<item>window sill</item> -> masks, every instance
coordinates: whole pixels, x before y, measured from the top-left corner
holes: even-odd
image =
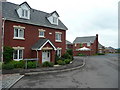
[[[38,37],[42,38],[46,38],[43,36],[38,36]]]
[[[46,37],[44,36],[37,36],[40,37]]]
[[[21,40],[25,40],[25,38],[23,38],[13,37],[13,39]]]
[[[12,59],[15,61],[19,61],[24,59]]]
[[[55,40],[55,42],[63,42],[60,40]]]

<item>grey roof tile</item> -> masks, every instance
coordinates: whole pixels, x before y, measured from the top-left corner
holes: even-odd
[[[76,39],[72,42],[75,43],[81,43],[88,42],[92,42],[93,43],[96,38],[96,36],[89,36],[87,37],[76,37]]]
[[[70,41],[66,40],[66,44],[72,44]]]
[[[39,39],[31,48],[31,49],[35,50],[40,48],[48,39]]]
[[[99,43],[98,44],[98,48],[100,48],[105,47]]]
[[[9,2],[2,2],[2,15],[4,19],[5,17],[7,21],[8,20],[18,22],[29,24],[40,26],[47,27],[51,28],[64,30],[68,30],[68,29],[59,19],[58,23],[60,23],[58,25],[54,25],[50,23],[47,19],[47,16],[51,14],[52,13],[48,13],[41,11],[36,10],[31,8],[30,11],[31,15],[29,20],[20,18],[19,17],[16,11],[20,6],[16,4]]]

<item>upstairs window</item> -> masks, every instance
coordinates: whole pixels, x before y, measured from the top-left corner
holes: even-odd
[[[39,33],[39,37],[44,37],[44,31],[40,31]]]
[[[45,37],[45,30],[41,29],[38,29],[39,33],[39,37]]]
[[[57,17],[53,17],[53,23],[57,23]]]
[[[62,41],[61,38],[62,33],[56,33],[55,36],[55,41],[59,41],[57,42],[61,41],[60,42]]]
[[[24,39],[24,29],[22,28],[14,28],[14,39]]]
[[[27,19],[28,15],[28,10],[22,9],[22,17],[26,17]]]

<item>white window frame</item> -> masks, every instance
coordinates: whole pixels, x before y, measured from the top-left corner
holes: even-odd
[[[15,53],[13,53],[13,60],[18,61],[23,60],[23,49],[13,49],[17,51],[17,59],[15,59],[14,55],[15,57]],[[20,51],[22,51],[22,55],[20,59]]]
[[[24,37],[24,28],[16,27],[14,27],[14,36],[13,39],[20,39],[24,40],[25,38]],[[20,34],[20,30],[22,30],[22,34],[23,34],[21,37]],[[15,35],[16,34],[16,30],[18,30],[18,36]]]
[[[22,9],[22,17],[24,18],[28,18],[28,10]]]
[[[56,24],[58,23],[58,18],[57,17],[53,17],[53,23]]]
[[[43,31],[39,31],[39,37],[45,37],[45,32]],[[41,35],[41,33],[42,33],[42,34]]]
[[[39,37],[44,37],[45,39],[45,30],[41,29],[38,29],[39,33]],[[43,35],[40,34],[42,31]]]
[[[62,49],[61,48],[57,48],[56,52],[57,54],[57,56],[61,57]]]
[[[62,33],[60,32],[56,32],[55,35],[55,41],[58,42],[62,42]]]

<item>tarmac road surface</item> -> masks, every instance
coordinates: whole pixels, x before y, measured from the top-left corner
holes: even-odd
[[[86,57],[86,63],[85,67],[81,68],[82,69],[67,72],[55,73],[51,74],[37,75],[26,76],[23,78],[12,87],[13,88],[118,88],[118,58],[117,54],[108,54],[106,55],[96,56],[92,56]],[[77,57],[75,58],[80,58],[78,57]]]

